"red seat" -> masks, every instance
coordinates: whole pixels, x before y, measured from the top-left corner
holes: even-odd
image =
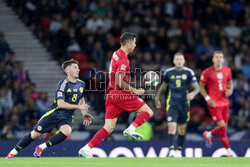
[[[87,55],[83,53],[72,53],[71,56],[71,58],[76,60],[80,63],[81,62],[87,62]]]
[[[41,23],[42,30],[43,34],[46,38],[50,36],[50,25],[52,21],[52,19],[48,18],[42,18]]]

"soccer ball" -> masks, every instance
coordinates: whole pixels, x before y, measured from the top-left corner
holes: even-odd
[[[159,76],[156,72],[152,71],[148,71],[144,76],[144,81],[146,86],[156,86],[160,83],[159,78]]]

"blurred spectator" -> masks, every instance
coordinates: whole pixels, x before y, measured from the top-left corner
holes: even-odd
[[[40,113],[39,114],[40,117],[45,114],[48,110],[49,105],[48,101],[48,97],[46,92],[42,92],[39,94],[39,98],[36,102],[35,106],[36,110]]]
[[[101,18],[100,19],[96,13],[93,13],[92,17],[89,19],[88,20],[86,24],[87,29],[91,32],[94,33],[96,32],[98,27],[105,28],[104,23],[104,22]]]
[[[15,73],[17,81],[19,82],[21,88],[24,89],[27,84],[30,80],[30,78],[28,72],[24,67],[24,63],[23,61],[19,61],[17,64],[17,69]]]
[[[34,101],[37,101],[39,98],[39,94],[40,93],[36,92],[36,84],[34,83],[30,83],[31,96]]]
[[[5,37],[3,32],[0,32],[0,60],[5,60],[6,58],[7,53],[11,51],[10,50],[9,44],[5,41]]]
[[[51,22],[50,27],[51,28],[49,28],[51,33],[54,34],[60,30],[62,29],[62,17],[61,13],[55,13],[54,16],[54,20]]]
[[[244,78],[245,82],[246,80],[249,84],[250,80],[249,82],[250,76],[250,71],[249,73],[250,69],[250,51],[249,49],[246,56],[245,54],[244,61],[242,64],[242,68],[241,69],[243,73]]]
[[[235,41],[235,39],[239,39],[242,31],[241,30],[237,25],[236,27],[236,21],[234,19],[231,19],[228,21],[228,25],[224,28],[228,38],[230,42],[230,43],[234,43]]]

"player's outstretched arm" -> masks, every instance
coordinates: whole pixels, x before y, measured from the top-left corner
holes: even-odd
[[[117,85],[124,90],[126,90],[139,95],[143,95],[145,91],[144,89],[138,89],[134,88],[128,84],[123,80],[125,76],[123,73],[117,72],[115,77],[115,81],[116,85]]]
[[[91,124],[92,122],[93,116],[90,114],[89,114],[87,110],[80,110],[83,116],[83,125],[87,126]],[[82,97],[79,102],[79,105],[83,105],[86,104],[85,101],[84,97]]]
[[[191,85],[194,90],[187,94],[187,99],[189,100],[193,100],[196,95],[200,92],[200,88],[197,82],[193,82]]]
[[[84,103],[85,104],[79,104],[81,105],[77,104],[79,105],[71,104],[66,102],[62,99],[58,99],[57,102],[58,108],[69,109],[77,109],[84,110],[88,110],[89,106],[90,105],[88,105]]]
[[[158,109],[161,107],[161,97],[164,97],[164,95],[167,89],[167,82],[164,81],[161,85],[157,93],[156,92],[155,105]]]
[[[201,82],[200,82],[199,86],[200,84],[200,91],[202,95],[205,99],[207,103],[210,107],[215,108],[216,107],[214,102],[209,96],[206,91],[205,86],[205,84]]]

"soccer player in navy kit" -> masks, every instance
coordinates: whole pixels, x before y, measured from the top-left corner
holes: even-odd
[[[65,72],[67,76],[66,78],[60,81],[57,87],[55,97],[53,104],[49,107],[48,112],[43,115],[40,119],[32,132],[22,138],[6,157],[8,159],[14,158],[20,150],[24,149],[27,146],[33,141],[40,137],[43,133],[51,131],[55,126],[60,132],[52,137],[47,141],[36,147],[33,155],[38,158],[40,157],[44,149],[55,145],[63,141],[66,137],[70,135],[72,130],[72,125],[74,114],[75,109],[79,109],[83,115],[83,124],[87,126],[92,122],[92,115],[88,114],[88,110],[89,106],[85,102],[83,95],[84,95],[85,84],[82,80],[77,79],[79,74],[78,61],[71,59],[63,63],[62,67]]]
[[[166,106],[168,126],[168,139],[170,144],[170,148],[169,157],[182,157],[181,151],[185,140],[186,126],[187,121],[188,121],[190,116],[189,111],[189,101],[193,99],[199,92],[199,86],[196,78],[192,70],[184,66],[185,62],[184,55],[178,52],[174,56],[174,61],[175,67],[166,70],[163,81],[156,96],[155,103],[156,107],[160,109],[161,105],[160,98],[164,95],[167,90],[167,87],[169,87],[168,92],[168,97],[166,102]],[[178,126],[178,148],[175,152],[175,135]],[[188,93],[190,83],[194,89],[192,92]]]

